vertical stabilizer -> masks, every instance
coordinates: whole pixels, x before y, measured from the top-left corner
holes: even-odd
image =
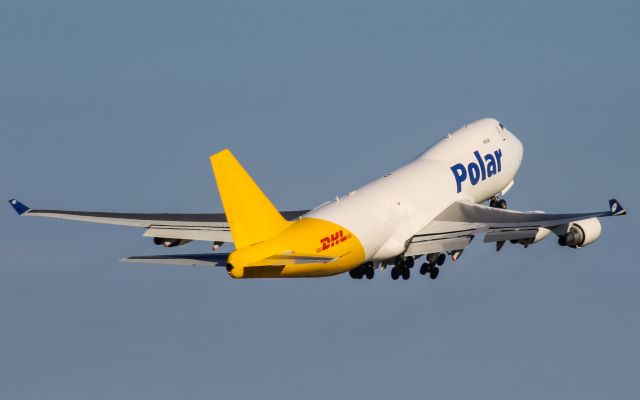
[[[234,242],[236,248],[242,248],[274,237],[288,227],[291,223],[284,218],[265,195],[229,150],[226,149],[211,156],[210,159],[215,178]]]

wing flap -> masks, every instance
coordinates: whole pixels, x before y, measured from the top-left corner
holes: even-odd
[[[417,256],[426,254],[460,250],[466,248],[474,237],[473,235],[461,235],[463,236],[449,237],[413,237],[404,254],[405,257],[410,256]]]
[[[505,228],[501,229],[492,229],[488,230],[484,237],[483,242],[487,243],[490,242],[497,242],[513,240],[531,239],[535,238],[535,237],[538,232],[538,228]]]
[[[178,239],[207,241],[232,242],[231,234],[227,228],[201,227],[194,227],[164,226],[162,227],[152,226],[146,230],[143,236],[148,237],[154,237]]]

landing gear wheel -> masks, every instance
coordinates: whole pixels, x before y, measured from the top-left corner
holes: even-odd
[[[402,276],[403,280],[408,280],[410,277],[410,269],[408,268],[404,268],[402,271]]]
[[[446,260],[446,255],[443,253],[441,253],[438,257],[436,261],[436,262],[438,266],[442,266]]]
[[[438,277],[440,269],[437,267],[432,267],[430,270],[430,277],[433,281],[434,280]]]
[[[414,258],[410,256],[405,259],[405,266],[410,269],[411,268],[413,268],[415,262]]]
[[[503,209],[507,209],[507,204],[506,200],[502,199],[500,199],[497,203],[497,208]]]
[[[370,280],[374,278],[374,271],[372,267],[368,267],[365,272],[365,274],[366,278]]]
[[[493,208],[496,208],[497,206],[497,200],[494,198],[493,197],[490,201],[490,202],[489,206]]]
[[[358,279],[357,276],[357,269],[353,269],[349,271],[349,274],[352,279]]]
[[[419,271],[421,275],[426,275],[430,270],[430,265],[427,263],[423,263],[420,268],[420,271]]]
[[[396,280],[398,279],[400,275],[400,271],[399,271],[398,267],[393,267],[391,270],[391,276],[392,280]]]

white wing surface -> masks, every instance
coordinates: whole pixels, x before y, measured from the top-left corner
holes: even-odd
[[[33,217],[45,217],[97,223],[147,228],[143,236],[190,240],[198,240],[216,242],[233,242],[225,213],[180,214],[172,213],[122,213],[75,211],[40,209],[32,209],[12,198],[9,202],[19,215]],[[287,219],[294,219],[308,212],[304,211],[282,211],[283,216]]]
[[[610,210],[601,212],[562,214],[548,214],[541,212],[525,212],[495,208],[472,203],[456,202],[449,206],[428,224],[411,238],[404,255],[409,256],[449,251],[462,250],[478,235],[483,235],[483,242],[492,242],[503,243],[507,241],[517,241],[524,243],[535,239],[542,229],[552,231],[560,236],[565,233],[569,224],[576,222],[594,218],[624,215],[627,211],[613,198],[610,202]]]

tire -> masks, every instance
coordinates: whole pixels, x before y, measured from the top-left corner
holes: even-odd
[[[402,276],[403,280],[408,280],[410,277],[410,270],[408,268],[404,268],[402,272]]]
[[[429,272],[430,268],[428,263],[423,263],[420,268],[420,271],[419,271],[421,275],[425,275]]]
[[[368,280],[370,280],[374,278],[374,272],[373,268],[369,267],[368,267],[365,272],[365,275]]]
[[[500,199],[497,203],[498,208],[505,209],[507,209],[507,204],[506,200],[502,199]]]
[[[497,204],[496,205],[496,201],[493,197],[490,201],[490,202],[489,206],[493,208],[496,208]]]
[[[430,277],[433,281],[434,280],[438,277],[440,269],[437,267],[432,267],[430,271]]]
[[[438,257],[436,261],[436,262],[438,266],[442,266],[445,263],[446,259],[446,255],[443,253],[441,253]]]
[[[352,279],[358,279],[357,276],[357,269],[353,269],[349,271],[349,274]]]
[[[399,271],[397,267],[393,267],[391,270],[391,277],[393,280],[397,280],[399,277]]]
[[[415,262],[414,258],[410,256],[405,259],[405,264],[407,268],[413,268]]]

